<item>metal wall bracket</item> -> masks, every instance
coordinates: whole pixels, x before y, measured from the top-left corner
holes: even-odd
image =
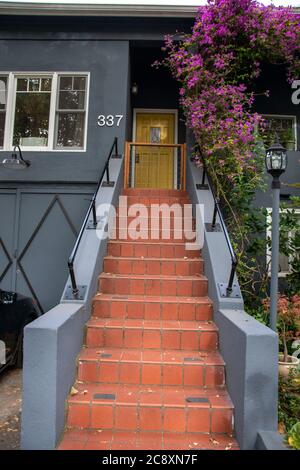
[[[228,296],[227,292],[227,288],[228,284],[224,283],[218,283],[218,287],[220,296],[223,298],[242,298],[239,286],[235,282],[232,286],[232,291]]]
[[[89,221],[86,226],[86,230],[96,230],[98,226],[99,221],[97,221],[97,225],[95,226],[93,221]]]
[[[70,300],[74,301],[79,300],[84,300],[87,289],[87,286],[85,285],[81,285],[77,286],[78,290],[78,293],[74,295],[72,290],[72,286],[70,285],[68,285],[65,293],[64,300]]]
[[[110,181],[112,182],[103,182],[101,186],[104,187],[114,187],[115,183],[116,182]]]
[[[213,228],[211,223],[205,223],[205,226],[206,232],[212,233],[215,232],[222,232],[222,230],[221,225],[217,223],[218,224],[215,224],[214,228]]]
[[[196,189],[199,190],[209,190],[209,188],[208,184],[196,184]]]
[[[110,158],[113,159],[120,159],[124,156],[121,154],[117,154],[115,155],[114,155]]]
[[[100,229],[100,231],[103,227],[102,226],[103,222],[105,218],[106,217],[102,216],[98,219],[97,218],[97,223],[95,227],[93,220],[91,220],[87,223],[86,228],[86,230],[93,230]],[[100,223],[101,225],[99,225]]]

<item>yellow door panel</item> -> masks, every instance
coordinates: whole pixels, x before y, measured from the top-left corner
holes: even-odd
[[[153,147],[143,146],[137,146],[135,149],[135,187],[140,188],[163,188],[172,189],[174,186],[174,149],[170,148],[154,146]],[[175,118],[174,114],[162,113],[137,113],[136,122],[136,142],[163,144],[174,144],[175,132]]]

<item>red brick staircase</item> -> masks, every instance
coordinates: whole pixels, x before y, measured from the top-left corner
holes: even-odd
[[[99,278],[99,291],[94,300],[92,316],[87,325],[86,346],[82,349],[78,361],[78,379],[68,400],[66,430],[58,449],[158,449],[184,450],[199,449],[237,449],[236,441],[232,438],[233,424],[233,407],[225,387],[224,363],[218,351],[218,330],[212,319],[212,303],[207,296],[207,280],[203,274],[203,262],[198,251],[186,250],[185,240],[162,240],[161,235],[159,240],[111,240],[108,245],[108,254],[104,260],[104,271]],[[128,196],[128,204],[141,203],[148,206],[152,203],[189,203],[186,191],[164,190],[125,190],[123,194]]]

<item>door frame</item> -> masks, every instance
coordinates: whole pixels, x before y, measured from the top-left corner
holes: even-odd
[[[174,114],[174,144],[178,144],[178,109],[172,109],[150,108],[133,108],[133,126],[132,139],[134,143],[136,139],[136,128],[137,114],[141,113],[142,114]],[[174,187],[176,187],[177,181],[177,172],[176,155],[174,155],[174,162],[173,181]],[[135,180],[135,163],[132,166],[131,180],[134,186]],[[136,162],[134,158],[132,162]]]

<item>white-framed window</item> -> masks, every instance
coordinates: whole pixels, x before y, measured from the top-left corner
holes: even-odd
[[[14,145],[20,145],[23,151],[86,151],[86,143],[88,112],[89,73],[77,72],[62,73],[58,72],[25,72],[16,72],[0,75],[0,148],[7,151],[12,149]]]
[[[56,103],[55,148],[83,148],[84,144],[84,135],[86,112],[87,78],[84,76],[61,75],[58,79],[58,90]]]
[[[281,144],[288,150],[294,151],[297,150],[297,120],[296,116],[286,115],[278,115],[266,114],[262,116],[265,122],[263,123],[260,134],[264,143],[265,147],[268,148],[272,143],[276,142],[276,133],[278,136]]]
[[[286,277],[291,271],[291,265],[292,259],[284,254],[279,253],[279,258],[278,277]],[[266,235],[267,239],[271,240],[272,234],[271,230],[272,214],[272,209],[267,207],[267,230]],[[267,249],[266,258],[268,269],[269,277],[271,274],[271,250],[268,244]],[[300,228],[300,209],[293,209],[294,212],[299,221],[299,230]],[[279,214],[286,213],[288,209],[281,209]],[[290,238],[295,234],[291,231],[289,234]]]

